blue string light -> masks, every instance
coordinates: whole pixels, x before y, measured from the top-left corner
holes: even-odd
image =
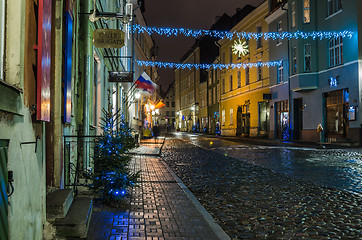
[[[282,61],[278,61],[262,62],[251,63],[221,64],[202,64],[194,63],[196,64],[184,63],[159,62],[147,61],[135,60],[135,61],[139,66],[164,68],[189,69],[195,68],[198,69],[211,69],[209,68],[218,69],[228,69],[243,68],[264,67],[268,67],[280,66],[282,63]]]
[[[312,38],[313,40],[317,39],[321,40],[326,39],[339,38],[337,37],[348,38],[352,38],[354,32],[346,30],[344,31],[319,31],[305,32],[301,31],[291,32],[268,32],[264,33],[242,32],[237,32],[235,31],[231,32],[227,31],[209,30],[197,30],[182,28],[156,27],[144,26],[137,25],[133,25],[133,32],[144,33],[153,34],[164,35],[168,37],[173,36],[183,35],[187,37],[192,37],[197,38],[201,36],[208,36],[223,39],[227,38],[231,40],[235,37],[241,39],[255,39],[264,38],[265,40],[272,39],[274,40],[279,39],[303,39]]]

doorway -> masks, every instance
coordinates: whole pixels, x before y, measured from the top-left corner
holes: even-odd
[[[293,139],[297,140],[301,140],[302,136],[303,122],[303,102],[302,98],[296,98],[298,99],[294,99],[294,134]]]

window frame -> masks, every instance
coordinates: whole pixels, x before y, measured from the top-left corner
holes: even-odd
[[[311,21],[310,3],[310,0],[303,0],[303,23],[306,24],[310,23]],[[308,13],[308,19],[306,19],[306,13]],[[308,6],[306,6],[306,1],[308,4]]]
[[[292,49],[292,60],[291,58],[292,64],[291,63],[292,70],[292,75],[298,74],[297,73],[297,49],[298,48],[294,47]]]
[[[305,44],[304,47],[304,72],[311,72],[311,53],[312,49],[310,48],[312,48],[311,44]],[[309,58],[309,69],[307,69],[307,58]],[[309,46],[309,53],[306,52],[307,46]]]
[[[239,69],[237,72],[237,88],[240,88],[241,86],[241,72]]]
[[[250,71],[249,67],[246,67],[245,70],[245,85],[249,85],[250,83]]]
[[[328,51],[329,57],[329,67],[333,67],[344,64],[343,63],[343,39],[340,35],[340,37],[331,39],[329,42],[329,47]],[[338,38],[338,44],[336,41]],[[333,55],[330,54],[333,53]],[[333,43],[332,45],[330,44]],[[338,56],[337,54],[338,52]],[[333,59],[333,63],[332,61]]]
[[[277,27],[277,31],[280,35],[281,34],[283,30],[282,25],[282,20],[280,20],[279,22],[278,20]],[[282,40],[281,38],[277,38],[276,41],[276,45],[278,46],[282,44]]]
[[[232,73],[229,77],[229,91],[232,91],[233,89],[233,77]]]
[[[278,66],[277,77],[277,83],[279,83],[283,82],[284,74],[284,68],[283,64],[284,60],[281,60],[281,65]]]
[[[291,11],[292,9],[291,14],[291,26],[292,28],[296,27],[296,9],[295,4],[296,6],[295,2],[292,2]]]

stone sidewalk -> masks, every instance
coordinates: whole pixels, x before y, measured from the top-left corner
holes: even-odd
[[[141,143],[140,147],[131,153],[134,155],[131,166],[134,171],[141,170],[141,176],[139,182],[138,187],[133,188],[128,199],[128,207],[121,209],[112,208],[95,204],[87,239],[93,240],[104,239],[113,240],[130,239],[134,240],[179,239],[198,239],[202,240],[225,239],[230,239],[200,204],[182,182],[178,179],[161,158],[157,156],[160,152],[163,143],[163,139],[159,139],[156,143],[151,139]]]

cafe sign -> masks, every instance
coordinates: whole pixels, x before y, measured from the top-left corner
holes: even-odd
[[[124,46],[125,34],[122,30],[114,29],[96,29],[93,33],[93,43],[95,47],[100,48],[121,48]]]

